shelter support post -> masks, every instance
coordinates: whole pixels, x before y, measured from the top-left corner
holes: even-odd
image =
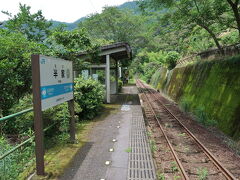
[[[108,55],[110,54],[106,55],[106,71],[105,69],[106,75],[106,102],[109,103],[110,103],[110,55]]]
[[[115,72],[116,86],[116,93],[120,93],[118,91],[118,75],[119,77],[118,72],[118,62],[116,59],[115,63],[116,61]]]
[[[119,67],[119,78],[123,79],[122,78],[122,69],[123,68]]]

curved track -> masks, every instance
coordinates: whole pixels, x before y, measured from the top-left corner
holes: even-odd
[[[163,126],[162,128],[161,122],[157,115],[157,112],[154,110],[153,101],[157,101],[168,114],[183,128],[188,135],[188,136],[192,138],[197,145],[200,150],[204,152],[204,153],[225,177],[225,178],[229,180],[233,180],[236,179],[217,159],[191,132],[189,130],[179,119],[174,113],[170,111],[170,110],[160,99],[159,93],[154,92],[151,88],[147,86],[139,80],[136,80],[138,88],[139,88],[140,92],[144,95],[144,99],[151,112],[152,113],[166,140],[170,149],[171,149],[172,154],[178,165],[181,172],[183,178],[185,179],[189,179],[189,177],[182,164],[169,139],[164,131]],[[152,101],[150,99],[151,97]]]

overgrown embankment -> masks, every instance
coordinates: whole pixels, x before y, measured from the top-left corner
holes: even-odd
[[[171,98],[177,102],[185,106],[188,111],[192,112],[196,115],[201,116],[204,118],[208,118],[211,123],[217,121],[217,126],[225,133],[236,139],[240,139],[240,56],[224,60],[208,61],[203,62],[176,68],[170,71],[164,68],[161,68],[155,72],[151,80],[151,85],[168,95]]]

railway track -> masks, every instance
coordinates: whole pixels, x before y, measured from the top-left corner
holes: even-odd
[[[146,117],[150,119],[152,124],[156,123],[159,129],[160,129],[161,133],[165,140],[170,150],[172,157],[176,162],[180,171],[182,179],[200,179],[197,175],[196,171],[199,167],[209,169],[208,179],[225,179],[232,180],[236,179],[217,159],[188,129],[170,109],[161,101],[159,93],[158,93],[149,87],[144,84],[139,80],[137,80],[137,85],[142,96],[140,96],[141,99],[145,104],[144,108]],[[176,134],[182,135],[177,137]],[[184,151],[182,147],[185,147]]]

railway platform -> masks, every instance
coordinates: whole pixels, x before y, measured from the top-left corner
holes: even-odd
[[[88,141],[75,157],[73,162],[65,172],[60,179],[63,180],[67,179],[78,180],[155,180],[156,176],[154,163],[152,157],[148,139],[142,110],[138,96],[138,91],[136,85],[123,87],[122,93],[111,97],[112,101],[111,104],[117,107],[115,112],[110,114],[95,125],[89,134]]]

